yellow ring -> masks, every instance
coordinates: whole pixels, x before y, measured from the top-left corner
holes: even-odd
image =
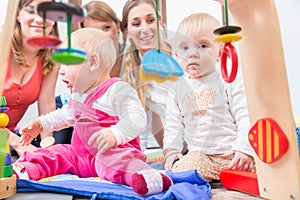
[[[243,36],[236,34],[225,34],[218,36],[215,38],[214,39],[215,42],[229,43],[233,42],[238,41],[243,38],[241,37]]]

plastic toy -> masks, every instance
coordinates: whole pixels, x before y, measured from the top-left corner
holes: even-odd
[[[0,199],[9,197],[16,193],[16,177],[13,173],[12,161],[10,151],[9,144],[7,139],[9,135],[8,131],[5,128],[6,126],[9,122],[9,118],[7,114],[5,113],[8,109],[6,106],[6,100],[4,96],[0,97]]]
[[[9,120],[8,115],[4,113],[9,109],[5,106],[6,104],[6,102],[4,97],[1,97],[0,102],[0,153],[0,178],[4,177],[6,173],[4,168],[6,160],[6,154],[7,140],[8,134],[6,130],[3,128],[8,124]]]
[[[260,159],[259,155],[255,154],[256,172],[259,191],[259,195],[264,198],[275,200],[290,199],[300,199],[300,164],[294,122],[291,105],[282,44],[281,36],[276,8],[274,0],[256,0],[248,1],[230,0],[228,7],[236,23],[243,27],[242,34],[244,39],[239,43],[240,51],[248,106],[251,125],[255,126],[260,120],[270,119],[275,122],[282,131],[282,135],[287,138],[288,147],[277,160],[271,160],[267,163]],[[246,183],[252,172],[245,172],[241,174],[237,171],[229,171],[225,170],[221,178],[221,182],[230,189],[245,191],[241,184],[232,181],[238,179]],[[256,184],[251,181],[247,184],[250,189],[255,192]],[[266,56],[266,52],[270,55],[277,55],[272,57]],[[287,145],[283,138],[282,146]],[[220,3],[224,0],[218,0]]]
[[[221,184],[222,182],[223,187],[227,188],[228,189],[237,190],[250,194],[258,196],[260,196],[260,194],[258,184],[257,174],[253,172],[240,171],[234,170],[224,169],[220,174]]]
[[[167,80],[175,81],[179,78],[178,77],[183,75],[183,72],[181,72],[181,68],[179,64],[168,54],[162,51],[154,50],[148,50],[144,55],[142,62],[143,69],[141,70],[140,71],[140,76],[142,81],[147,81],[154,80],[159,83],[163,82]]]
[[[175,81],[179,77],[183,75],[183,70],[174,58],[160,49],[160,39],[159,24],[159,20],[157,20],[158,45],[158,49],[156,50],[150,50],[145,53],[142,59],[142,66],[140,69],[140,79],[143,81],[147,81],[154,80],[159,83],[163,82],[167,80]],[[156,15],[157,19],[159,19],[158,10],[158,0],[156,0]]]
[[[83,9],[76,5],[71,3],[55,2],[43,2],[38,5],[37,10],[39,15],[45,18],[55,21],[67,22],[68,45],[68,48],[60,49],[54,51],[50,59],[55,62],[68,65],[71,64],[78,64],[84,62],[86,59],[86,53],[78,49],[71,48],[71,36],[70,38],[71,30],[71,23],[78,23],[84,21],[85,13]]]
[[[43,36],[38,36],[28,39],[27,42],[29,44],[32,46],[34,46],[43,49],[51,48],[56,46],[60,44],[61,42],[61,41],[58,37],[49,35],[47,37],[46,32],[46,11],[44,12],[42,12],[43,22]]]
[[[49,137],[45,137],[45,138],[41,140],[40,144],[41,148],[47,148],[55,144],[55,138],[51,136],[47,136]]]
[[[238,41],[242,38],[242,36],[235,33],[242,31],[241,30],[241,28],[237,26],[229,26],[228,23],[228,15],[227,0],[224,0],[224,10],[225,20],[226,26],[219,28],[214,31],[215,34],[219,35],[213,40],[216,42],[221,42],[225,43],[221,55],[221,68],[222,76],[225,81],[230,83],[230,82],[234,81],[235,78],[237,73],[238,67],[238,58],[237,53],[235,48],[231,43],[231,42]],[[230,57],[232,62],[231,72],[229,76],[228,74],[227,65],[227,58]]]

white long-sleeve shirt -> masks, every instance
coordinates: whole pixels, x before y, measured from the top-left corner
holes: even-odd
[[[143,130],[146,126],[147,121],[146,114],[142,105],[135,90],[126,82],[122,81],[117,81],[99,98],[93,103],[92,107],[96,109],[100,110],[112,116],[116,116],[120,119],[117,124],[110,126],[110,128],[116,138],[117,144],[118,145],[124,144],[137,137]],[[70,107],[68,105],[64,105],[61,109],[56,110],[40,117],[40,120],[45,131],[46,130],[59,130],[63,128],[69,127],[74,125],[75,121],[74,114],[74,110]],[[72,93],[72,99],[83,103],[88,94]]]
[[[149,82],[145,82],[146,86],[146,104],[145,108],[147,116],[148,128],[142,134],[140,138],[141,139],[141,143],[142,149],[151,148],[155,148],[159,147],[159,145],[156,140],[154,136],[157,133],[152,131],[151,132],[152,120],[153,122],[152,115],[154,113],[160,116],[161,120],[163,121],[165,117],[166,103],[169,86],[172,82],[168,81],[162,82],[163,83],[158,83],[154,81],[147,81]]]
[[[205,154],[221,154],[226,153],[232,150],[237,150],[252,156],[253,152],[248,140],[248,134],[250,127],[250,121],[248,115],[248,111],[245,93],[242,79],[238,76],[234,82],[230,84],[226,83],[221,77],[219,71],[215,72],[202,79],[190,79],[187,74],[171,85],[168,95],[165,126],[164,140],[164,149],[173,148],[181,152],[183,148],[183,142],[187,142],[187,148],[189,151],[198,150]]]

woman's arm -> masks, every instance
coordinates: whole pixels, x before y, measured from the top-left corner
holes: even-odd
[[[55,65],[53,71],[49,74],[44,77],[42,84],[41,89],[38,100],[38,113],[39,115],[43,115],[47,113],[56,109],[55,100],[55,92],[56,84],[58,76],[58,72],[59,66],[57,65]],[[52,132],[47,132],[42,132],[41,135],[41,139],[45,138],[47,136],[51,136],[52,134]]]

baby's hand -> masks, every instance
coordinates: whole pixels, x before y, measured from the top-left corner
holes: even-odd
[[[42,124],[41,123],[39,119],[32,121],[24,127],[20,129],[20,133],[21,135],[20,141],[23,146],[26,145],[26,146],[30,144],[32,140],[38,136],[43,130]]]
[[[116,139],[112,131],[108,128],[104,128],[99,131],[95,132],[89,139],[88,144],[91,145],[93,144],[94,147],[98,149],[100,153],[104,153],[105,152],[111,148],[115,146],[116,146]]]
[[[226,154],[224,154],[223,157],[228,157],[234,154],[234,156],[229,166],[228,167],[229,169],[236,170],[251,171],[253,169],[254,165],[254,161],[253,157],[246,154],[238,151],[236,151]]]
[[[163,168],[166,170],[170,170],[171,172],[174,163],[182,156],[179,152],[178,150],[174,149],[166,149],[163,151],[164,157],[163,164]]]
[[[24,127],[20,129],[21,139],[20,137],[20,142],[23,146],[26,145],[26,146],[30,144],[32,140],[38,136],[43,130],[43,128],[41,124],[40,120],[36,119],[38,120],[36,120],[29,122],[29,124]]]

